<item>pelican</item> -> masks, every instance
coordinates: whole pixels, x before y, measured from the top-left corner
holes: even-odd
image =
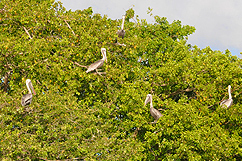
[[[101,52],[103,56],[103,58],[95,62],[89,66],[86,72],[87,73],[94,70],[99,74],[97,70],[99,68],[103,66],[105,60],[107,64],[106,50],[105,48],[101,48]]]
[[[221,107],[226,108],[228,108],[232,105],[233,101],[231,94],[231,86],[229,85],[228,87],[229,99],[224,100],[220,103]]]
[[[119,37],[125,38],[124,37],[125,35],[124,24],[125,19],[125,15],[123,15],[122,18],[122,23],[121,30],[120,30],[117,32],[118,36]]]
[[[32,80],[28,79],[26,81],[26,85],[29,92],[28,94],[23,95],[21,102],[22,107],[23,106],[26,106],[31,104],[32,98],[33,97],[31,91],[32,90],[35,96],[35,94],[36,94],[31,81]]]
[[[150,94],[148,94],[145,101],[145,107],[147,103],[150,102],[150,112],[153,117],[154,117],[155,121],[152,123],[156,123],[157,122],[159,118],[163,116],[157,109],[153,108],[152,99],[152,95]]]

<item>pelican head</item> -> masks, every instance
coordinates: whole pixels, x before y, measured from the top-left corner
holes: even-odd
[[[34,95],[36,95],[36,94],[31,81],[32,80],[28,79],[26,81],[26,85],[30,94],[31,94],[31,90],[32,90]]]
[[[152,102],[152,95],[150,94],[148,94],[145,101],[145,107],[148,102]]]
[[[122,15],[122,22],[126,21],[125,20],[125,15]]]
[[[230,86],[229,84],[228,89],[231,89],[231,85]]]
[[[101,48],[101,52],[103,56],[103,58],[106,62],[107,63],[106,50],[105,48]]]

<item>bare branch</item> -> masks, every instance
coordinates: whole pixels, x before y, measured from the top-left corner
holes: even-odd
[[[97,74],[103,77],[102,74],[106,74],[106,72],[98,72],[98,69],[95,70]],[[100,69],[99,68],[99,70],[100,70]]]
[[[172,93],[168,94],[166,98],[160,98],[163,100],[175,95],[185,92],[190,92],[196,89],[194,88],[188,88],[184,90],[179,89],[176,91]],[[159,98],[161,95],[160,93]]]
[[[46,62],[48,61],[48,58],[42,61]]]
[[[29,33],[27,29],[24,27],[23,28],[28,35],[31,40],[32,38]]]
[[[186,92],[190,92],[194,90],[196,88],[188,88],[182,91]]]
[[[122,46],[127,46],[125,44],[121,44],[118,42],[114,43],[110,43],[108,42],[107,44],[115,45]]]
[[[9,71],[5,74],[4,79],[4,84],[3,82],[4,86],[4,92],[7,92],[8,85],[8,81],[10,73],[10,71]]]
[[[42,85],[39,80],[36,80],[38,84]]]
[[[67,24],[68,27],[72,32],[74,36],[76,36],[74,32],[66,20],[63,21]]]
[[[78,64],[80,63],[74,62],[74,64],[80,67],[89,68],[86,66],[82,65]]]
[[[123,43],[124,44],[120,44],[118,41],[116,44],[120,46],[127,46]]]
[[[216,103],[207,107],[208,108],[210,108],[216,105],[217,104],[219,104],[219,102]]]
[[[140,28],[140,26],[134,18],[132,18],[138,27]]]

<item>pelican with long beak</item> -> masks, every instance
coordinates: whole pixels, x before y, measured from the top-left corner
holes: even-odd
[[[105,60],[107,64],[106,50],[105,48],[101,48],[101,52],[103,56],[103,58],[95,62],[89,66],[88,67],[88,68],[86,72],[87,73],[94,70],[100,75],[98,72],[98,68],[102,67],[104,63]]]
[[[221,107],[224,108],[228,108],[232,105],[233,101],[231,94],[231,86],[229,85],[228,87],[229,99],[223,100],[220,104]]]
[[[30,79],[27,79],[26,81],[26,85],[29,92],[28,94],[23,95],[21,102],[21,105],[24,106],[30,105],[32,101],[32,96],[33,98],[32,93],[33,92],[34,95],[36,95],[35,91],[33,87],[32,83]],[[32,90],[32,92],[30,91]]]
[[[152,95],[150,94],[148,94],[145,101],[145,107],[147,103],[150,102],[150,112],[153,117],[154,117],[155,121],[151,123],[156,123],[157,122],[159,118],[163,116],[157,109],[153,108],[152,99]]]
[[[121,30],[120,30],[117,32],[118,36],[119,37],[125,38],[124,37],[125,35],[124,24],[125,19],[125,15],[123,15],[122,18],[122,23]]]

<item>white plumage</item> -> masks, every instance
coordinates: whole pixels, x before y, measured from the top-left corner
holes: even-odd
[[[28,79],[26,81],[26,85],[29,92],[28,94],[23,95],[23,96],[21,100],[21,105],[24,106],[30,105],[32,101],[32,96],[33,98],[31,90],[33,91],[34,95],[36,94],[31,81],[32,80]]]
[[[222,108],[228,108],[232,105],[233,101],[231,94],[231,86],[229,85],[228,87],[229,99],[223,100],[220,104]]]
[[[88,68],[86,72],[87,73],[91,71],[96,70],[101,67],[103,66],[105,59],[107,63],[106,50],[105,48],[101,48],[101,52],[103,56],[103,58],[91,64]]]
[[[150,112],[152,116],[153,116],[155,120],[154,123],[156,123],[157,122],[159,118],[163,116],[157,109],[153,108],[152,99],[152,95],[150,94],[148,94],[145,101],[145,107],[147,103],[150,102]]]

